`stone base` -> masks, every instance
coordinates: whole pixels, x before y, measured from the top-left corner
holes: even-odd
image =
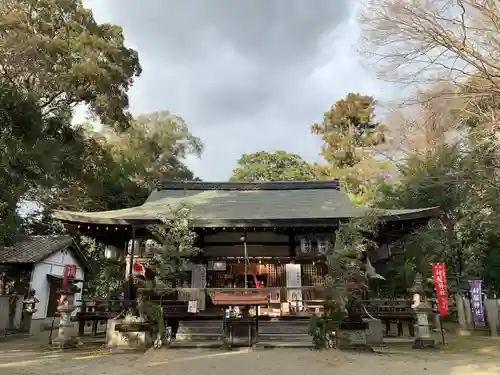
[[[112,319],[108,321],[107,325],[106,340],[106,347],[110,348],[133,349],[146,349],[150,348],[153,344],[154,339],[149,331],[123,332],[119,332],[115,330],[116,324],[124,324],[123,319]]]
[[[471,335],[471,331],[470,330],[466,328],[459,327],[455,329],[456,334],[459,336],[469,336]]]
[[[369,351],[373,351],[367,342],[365,329],[367,325],[365,326],[364,324],[359,326],[359,327],[363,326],[363,329],[341,329],[340,332],[339,348],[342,350],[355,351],[360,351],[364,352]]]
[[[413,345],[413,349],[432,349],[436,348],[436,343],[434,339],[430,337],[426,338],[421,338],[417,337],[414,341]]]
[[[68,349],[75,348],[80,345],[81,345],[81,343],[77,337],[73,337],[61,338],[57,337],[51,344],[61,349]]]
[[[374,349],[368,345],[366,344],[363,345],[359,344],[353,344],[355,345],[341,346],[339,350],[353,352],[372,353],[374,352]]]
[[[382,323],[381,321],[377,319],[378,320],[366,320],[367,325],[368,323],[368,328],[366,332],[366,343],[369,345],[383,345],[384,341],[383,340],[383,328]]]
[[[52,342],[52,344],[62,349],[66,349],[73,348],[77,347],[80,343],[80,341],[76,333],[76,330],[73,324],[69,324],[67,325],[58,327],[58,336]]]

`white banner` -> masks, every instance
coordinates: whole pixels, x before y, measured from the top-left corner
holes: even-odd
[[[302,309],[302,302],[301,278],[301,264],[285,264],[286,278],[286,284],[287,288],[287,298],[289,302],[291,302],[292,309],[297,308],[300,310]],[[292,289],[296,287],[298,289]],[[301,301],[299,302],[293,302],[295,301]]]
[[[191,275],[191,288],[206,288],[206,266],[202,264],[191,265],[192,274]],[[191,299],[196,299],[198,303],[197,304],[200,311],[203,311],[205,308],[205,291],[199,291],[195,293],[196,295],[191,296]]]

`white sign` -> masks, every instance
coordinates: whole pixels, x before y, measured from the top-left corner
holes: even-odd
[[[195,300],[191,300],[193,301],[188,301],[188,313],[197,313],[197,301]]]
[[[286,264],[285,267],[286,278],[287,294],[287,298],[290,303],[291,301],[293,306],[298,306],[300,310],[302,308],[301,271],[301,264]],[[298,302],[292,302],[294,301],[300,301]]]
[[[191,266],[192,273],[191,276],[191,288],[203,289],[206,288],[206,266],[202,264],[195,264]],[[198,302],[199,309],[202,311],[205,309],[205,291],[197,291],[195,297]]]

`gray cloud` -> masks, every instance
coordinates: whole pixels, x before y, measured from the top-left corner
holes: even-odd
[[[204,179],[227,179],[240,154],[246,152],[282,149],[297,153],[308,159],[318,159],[318,140],[309,134],[310,125],[321,118],[323,113],[331,104],[349,91],[359,91],[376,95],[378,90],[369,74],[361,69],[350,47],[356,40],[357,27],[353,22],[355,1],[349,0],[251,0],[142,0],[89,0],[84,3],[93,9],[96,19],[101,22],[112,22],[122,26],[128,43],[139,51],[144,73],[130,92],[132,109],[136,113],[167,109],[183,117],[194,133],[202,138],[206,145],[206,150],[201,160],[188,160],[189,165]]]

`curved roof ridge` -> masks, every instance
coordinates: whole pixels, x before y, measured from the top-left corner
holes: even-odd
[[[340,191],[340,184],[338,179],[323,181],[276,181],[254,182],[242,182],[238,181],[220,182],[190,181],[169,181],[156,183],[155,188],[157,190],[199,190],[197,191],[210,190],[243,191],[248,190],[321,190],[336,190]]]

